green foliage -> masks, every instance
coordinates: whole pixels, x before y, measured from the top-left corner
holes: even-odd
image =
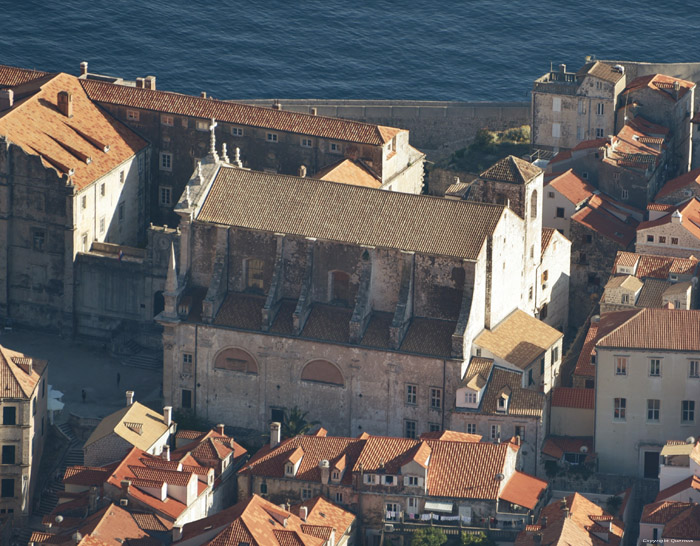
[[[173,421],[176,423],[179,430],[192,430],[206,432],[211,429],[208,422],[195,414],[194,411],[186,409],[178,409],[173,412]]]
[[[617,516],[620,508],[622,504],[622,498],[619,496],[610,496],[606,501],[606,508],[609,513],[614,516]]]
[[[495,132],[484,129],[479,130],[470,145],[453,153],[449,159],[438,164],[439,167],[479,174],[501,159],[509,155],[521,157],[529,153],[530,149],[530,126],[522,126],[522,127],[510,129],[504,132]]]
[[[447,542],[447,535],[441,530],[436,528],[431,527],[422,529],[414,533],[410,545],[413,546],[441,546]]]
[[[556,476],[559,470],[558,466],[557,461],[547,460],[544,464],[546,475],[550,479]]]
[[[483,532],[476,534],[469,534],[465,532],[462,532],[460,538],[460,546],[496,546],[496,543]]]
[[[282,423],[281,432],[283,439],[289,438],[308,433],[314,426],[319,424],[319,421],[307,421],[308,412],[303,412],[296,406],[289,410],[285,409]]]

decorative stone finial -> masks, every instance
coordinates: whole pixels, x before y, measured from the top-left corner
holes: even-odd
[[[229,159],[227,155],[227,145],[228,144],[224,143],[222,145],[222,159],[224,162],[229,163]]]
[[[210,141],[209,156],[213,157],[216,160],[218,160],[218,155],[215,148],[215,129],[217,125],[215,118],[212,118],[209,128],[210,134]]]
[[[234,165],[235,163],[238,167],[242,167],[242,162],[240,158],[240,149],[241,148],[237,147],[235,149],[235,154]]]

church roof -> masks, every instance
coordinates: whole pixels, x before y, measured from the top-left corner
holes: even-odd
[[[543,172],[539,167],[526,161],[511,155],[500,160],[488,169],[481,173],[480,178],[490,180],[520,184],[526,184]]]

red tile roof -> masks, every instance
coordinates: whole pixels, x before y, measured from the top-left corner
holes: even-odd
[[[309,135],[322,138],[382,146],[402,130],[348,120],[247,105],[240,103],[203,98],[162,91],[131,87],[86,79],[81,82],[90,99],[97,102],[205,119],[214,118],[219,121],[239,125]]]
[[[597,343],[597,347],[646,349],[696,352],[700,350],[700,310],[644,308],[635,313],[621,324],[614,330],[601,337]]]
[[[0,65],[0,88],[14,87],[42,77],[49,74],[46,72],[39,71],[8,66]]]
[[[600,148],[604,146],[609,143],[609,138],[605,137],[601,138],[581,141],[571,150],[575,151],[593,148]]]
[[[546,490],[548,486],[547,482],[534,477],[517,470],[511,477],[505,486],[499,498],[508,502],[522,506],[532,510],[536,507],[542,495]]]
[[[688,540],[700,541],[700,504],[695,503],[666,523],[661,537],[665,539]]]
[[[638,278],[653,278],[667,280],[671,273],[694,276],[698,265],[698,259],[693,257],[687,258],[677,258],[665,256],[660,256],[648,254],[639,254],[621,251],[617,255],[613,268],[612,275],[617,274],[617,267],[620,266],[636,268],[634,275]]]
[[[68,175],[79,191],[114,169],[148,145],[146,141],[102,110],[88,98],[76,77],[61,73],[45,77],[14,88],[17,99],[13,108],[0,113],[0,133],[29,154],[39,156],[46,168],[53,169],[61,176]],[[58,92],[67,91],[72,95],[73,116],[69,119],[59,111],[57,104]]]
[[[292,512],[299,516],[299,508],[303,506],[307,507],[308,513],[306,523],[317,528],[331,528],[336,530],[336,543],[340,541],[344,535],[356,520],[354,514],[343,509],[332,503],[320,496],[318,496],[291,508]],[[313,534],[313,530],[308,530],[309,534]],[[301,527],[306,531],[305,526]]]
[[[654,220],[643,222],[638,225],[637,230],[639,232],[647,229],[670,224],[674,222],[674,215],[677,210],[681,215],[681,219],[680,223],[686,230],[689,233],[700,240],[700,199],[694,198],[681,205],[674,207],[674,211]]]
[[[656,195],[655,199],[663,198],[681,189],[691,186],[695,187],[696,185],[700,185],[700,168],[697,168],[668,181],[662,187]]]
[[[115,467],[113,464],[108,467],[97,467],[77,466],[67,467],[63,479],[64,484],[88,486],[101,486],[107,479]]]
[[[577,437],[555,436],[548,436],[542,448],[542,453],[548,455],[557,459],[561,459],[565,453],[587,453],[592,454],[593,444],[593,437]]]
[[[595,377],[595,368],[591,361],[592,354],[599,339],[606,335],[622,324],[629,318],[641,311],[635,309],[601,314],[599,321],[595,322],[591,322],[585,341],[575,367],[574,375],[586,377]]]
[[[682,98],[690,90],[695,87],[695,83],[666,75],[656,74],[638,77],[630,82],[622,93],[625,94],[647,88],[657,91],[670,100],[675,102],[677,100],[674,94],[674,83],[678,81],[679,87],[678,99]]]
[[[323,169],[315,174],[313,178],[322,180],[375,188],[379,188],[382,184],[381,178],[375,173],[371,172],[368,167],[359,161],[346,158]]]
[[[479,442],[483,439],[481,435],[445,430],[443,431],[421,433],[420,439],[425,440],[434,439],[432,440],[454,441]]]
[[[511,155],[500,160],[480,174],[480,178],[488,180],[492,180],[520,184],[524,184],[529,182],[537,176],[543,173],[542,169],[529,162]]]
[[[692,489],[700,491],[700,476],[693,475],[659,492],[656,497],[655,502],[663,501],[671,497],[690,489]]]
[[[30,357],[22,353],[11,350],[0,345],[0,399],[5,398],[13,398],[26,400],[30,399],[37,386],[41,376],[48,365],[47,361]]]
[[[556,231],[556,229],[552,228],[543,227],[542,230],[541,249],[543,253],[548,247],[551,241],[552,237]]]
[[[549,186],[554,188],[573,204],[577,205],[594,195],[596,189],[581,178],[570,169],[551,180]]]
[[[562,387],[558,387],[554,389],[552,396],[552,407],[562,407],[583,409],[594,410],[595,398],[595,389],[576,388]]]
[[[621,220],[617,215],[613,213],[617,207],[610,205],[610,201],[595,195],[584,206],[571,216],[571,220],[583,225],[605,237],[619,244],[624,248],[628,247],[634,240],[636,236],[635,229],[638,222],[630,217],[627,222]]]

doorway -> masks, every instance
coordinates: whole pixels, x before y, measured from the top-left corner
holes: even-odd
[[[659,452],[646,451],[644,454],[644,478],[657,479],[659,471]]]

